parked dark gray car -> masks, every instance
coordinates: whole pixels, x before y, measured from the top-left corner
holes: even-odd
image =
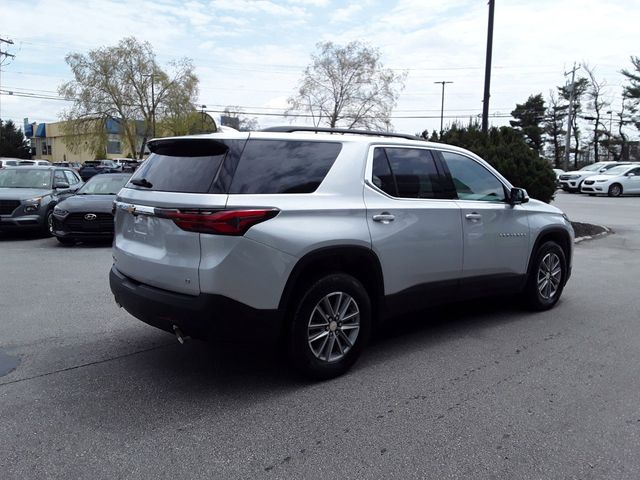
[[[47,233],[52,234],[53,216],[52,218],[53,209],[56,204],[77,191],[83,184],[78,174],[69,168],[45,167],[10,167],[0,170],[0,231],[20,229],[40,229]]]
[[[59,203],[54,209],[54,226],[53,233],[62,245],[72,245],[79,241],[90,240],[103,240],[112,239],[114,230],[113,211],[113,203],[118,192],[127,182],[131,175],[127,173],[105,173],[93,177],[82,186],[76,194]]]

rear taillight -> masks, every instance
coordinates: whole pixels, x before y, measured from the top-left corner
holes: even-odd
[[[279,213],[279,209],[255,209],[233,210],[211,211],[187,211],[160,209],[156,208],[155,213],[158,217],[170,219],[180,228],[187,231],[212,234],[238,236],[244,235],[248,229],[257,224],[272,218]]]

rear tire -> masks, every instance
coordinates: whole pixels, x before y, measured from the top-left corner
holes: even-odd
[[[531,309],[540,311],[549,309],[555,306],[561,295],[567,279],[567,264],[565,255],[560,245],[553,241],[547,241],[539,247],[535,254],[530,270],[524,294],[527,304]]]
[[[613,197],[619,197],[623,192],[622,186],[620,184],[614,183],[609,187],[608,192],[608,196]]]
[[[357,279],[349,275],[341,273],[332,273],[315,280],[303,292],[294,308],[287,341],[289,356],[295,368],[306,376],[316,379],[323,380],[336,377],[344,373],[354,364],[368,341],[371,331],[371,303],[367,291]]]

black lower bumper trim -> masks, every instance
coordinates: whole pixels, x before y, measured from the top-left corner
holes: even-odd
[[[255,309],[242,303],[221,295],[205,294],[194,296],[172,292],[140,283],[122,274],[113,266],[110,272],[110,287],[117,303],[133,316],[148,324],[174,334],[173,326],[177,325],[186,336],[208,340],[220,338],[234,340],[240,340],[251,337],[275,340],[281,334],[283,316],[279,310],[271,310]]]

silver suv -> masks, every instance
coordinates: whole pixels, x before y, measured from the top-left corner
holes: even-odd
[[[272,334],[284,340],[293,365],[315,378],[329,378],[343,373],[354,363],[375,327],[386,318],[439,303],[503,293],[523,294],[530,306],[541,311],[555,306],[570,275],[574,232],[566,216],[557,208],[529,198],[524,190],[514,187],[492,167],[471,152],[444,144],[428,143],[409,135],[301,127],[277,127],[257,132],[233,132],[152,140],[149,146],[152,153],[118,195],[115,205],[114,263],[109,279],[116,302],[137,318],[179,337],[211,338],[229,335]]]

